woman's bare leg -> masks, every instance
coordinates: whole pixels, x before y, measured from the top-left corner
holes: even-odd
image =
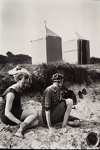
[[[37,112],[30,110],[23,110],[20,120],[21,118],[21,121],[23,121],[20,125],[20,127],[16,133],[15,134],[16,136],[23,137],[23,131],[27,130],[26,129],[31,127],[31,128],[36,126],[38,124],[37,113]]]

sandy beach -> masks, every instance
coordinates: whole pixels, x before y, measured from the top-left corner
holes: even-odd
[[[24,139],[20,138],[14,136],[14,133],[17,131],[18,127],[16,126],[12,126],[8,127],[1,123],[0,124],[0,148],[21,149],[89,149],[93,148],[94,149],[99,149],[96,146],[92,147],[87,144],[86,139],[87,135],[92,131],[97,133],[98,135],[100,132],[100,106],[100,87],[99,83],[95,83],[90,86],[80,85],[82,86],[76,85],[75,85],[69,88],[73,89],[76,95],[78,102],[77,106],[76,104],[74,109],[72,109],[71,114],[72,115],[77,117],[81,119],[81,123],[80,127],[76,127],[76,128],[68,126],[66,132],[64,132],[61,128],[61,124],[54,126],[55,128],[55,135],[51,140],[49,137],[48,128],[47,128],[40,126],[40,125],[32,129],[27,130],[24,135]],[[26,96],[22,96],[23,102],[23,108],[30,108],[35,109],[39,112],[41,112],[41,103],[37,102],[38,99],[41,98],[41,94],[40,96],[38,92],[34,97],[30,98]],[[78,91],[84,89],[82,88],[86,88],[87,92],[87,94],[82,96],[84,97],[83,98],[79,98]]]

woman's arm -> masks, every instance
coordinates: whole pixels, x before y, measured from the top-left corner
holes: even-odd
[[[8,93],[6,97],[6,101],[5,112],[5,116],[7,117],[12,121],[18,124],[21,122],[21,121],[14,116],[11,112],[13,102],[14,98],[14,94],[12,93]]]

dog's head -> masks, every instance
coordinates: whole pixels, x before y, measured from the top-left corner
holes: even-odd
[[[62,94],[62,98],[66,98],[64,99],[71,98],[73,100],[73,104],[76,105],[77,103],[77,99],[75,93],[71,90],[67,90],[69,91],[63,91]]]

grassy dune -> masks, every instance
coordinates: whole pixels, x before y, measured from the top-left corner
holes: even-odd
[[[41,64],[38,65],[26,64],[21,65],[26,68],[32,75],[32,85],[30,89],[26,89],[25,93],[30,93],[30,92],[34,93],[38,92],[42,93],[46,87],[52,83],[51,81],[51,77],[53,74],[58,72],[63,74],[65,77],[65,87],[70,85],[79,84],[79,85],[84,84],[88,86],[89,85],[95,82],[100,81],[100,73],[99,68],[100,70],[100,66],[99,64],[95,65],[80,65],[72,64],[62,63],[58,62],[60,63]],[[8,75],[8,71],[13,68],[15,67],[15,66],[11,64],[6,64],[8,65],[1,65],[0,68],[0,94],[8,87],[14,83],[14,81],[13,77]]]

